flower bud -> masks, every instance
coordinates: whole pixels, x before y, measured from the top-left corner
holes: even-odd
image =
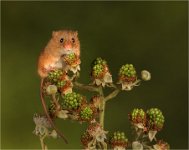
[[[141,72],[141,78],[145,81],[149,81],[151,79],[151,75],[149,71],[145,70],[144,70],[142,71]]]
[[[47,94],[49,95],[56,94],[57,90],[57,87],[54,85],[49,85],[46,89]]]

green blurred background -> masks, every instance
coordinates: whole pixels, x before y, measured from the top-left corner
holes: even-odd
[[[32,120],[34,112],[43,112],[39,97],[39,88],[40,80],[37,74],[37,62],[40,51],[44,48],[51,36],[52,30],[67,29],[73,29],[78,30],[81,43],[81,59],[82,61],[80,82],[89,83],[90,64],[92,60],[99,56],[103,57],[107,60],[114,79],[116,81],[118,71],[121,65],[127,63],[133,63],[137,69],[139,74],[142,69],[148,69],[152,74],[152,80],[141,84],[142,85],[129,92],[123,92],[107,104],[105,123],[105,129],[111,132],[118,130],[126,132],[127,136],[131,139],[131,130],[127,115],[133,108],[138,107],[146,109],[153,107],[159,107],[163,112],[166,119],[164,129],[158,133],[157,137],[166,141],[175,149],[188,148],[188,123],[187,76],[187,60],[188,24],[187,19],[188,7],[188,2],[131,2],[129,1],[125,2],[1,2],[2,40],[1,62],[2,66],[2,86],[1,90],[2,94],[1,109],[1,136],[2,148],[17,149],[41,148],[38,138],[32,132],[35,126]],[[57,140],[49,139],[46,141],[49,148],[82,148],[79,140],[80,136],[86,128],[86,124],[81,125],[77,122],[65,121],[61,120],[57,122],[58,127],[64,132],[69,141],[69,145],[65,145],[61,139]],[[90,93],[81,92],[90,99]]]

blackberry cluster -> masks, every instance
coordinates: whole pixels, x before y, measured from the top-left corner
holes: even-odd
[[[64,59],[66,63],[71,65],[72,64],[76,61],[76,57],[77,58],[75,53],[69,53],[71,54],[67,54],[64,58]]]
[[[55,84],[59,81],[63,74],[63,71],[58,69],[56,70],[50,71],[48,74],[47,78],[51,83]]]
[[[57,82],[57,86],[59,89],[66,85],[66,81],[65,80],[61,80]]]
[[[146,120],[146,114],[143,109],[140,109],[137,108],[133,109],[133,110],[129,116],[131,121],[134,123],[141,123],[145,124]]]
[[[136,71],[133,65],[131,64],[127,64],[123,65],[120,69],[119,74],[119,76],[130,77],[136,77]]]
[[[80,95],[80,94],[73,92],[71,93],[67,93],[69,94],[64,95],[63,100],[63,104],[62,102],[63,107],[67,108],[68,109],[74,109],[74,110],[81,106],[83,100],[83,96]]]
[[[121,132],[118,131],[114,132],[114,133],[110,140],[110,143],[112,147],[113,148],[118,147],[116,146],[126,148],[128,144],[128,139],[126,137],[124,132]]]
[[[152,108],[148,110],[147,111],[146,116],[147,114],[147,121],[148,119],[147,124],[147,126],[149,130],[154,130],[159,131],[163,128],[164,122],[164,117],[161,111],[162,110],[160,110],[157,108]]]
[[[105,68],[107,64],[106,61],[101,58],[97,58],[93,63],[92,70],[92,76],[96,78],[98,78],[102,76],[103,76]]]
[[[80,116],[82,120],[90,120],[93,116],[93,110],[89,107],[91,106],[85,106],[87,107],[83,107],[80,112]]]

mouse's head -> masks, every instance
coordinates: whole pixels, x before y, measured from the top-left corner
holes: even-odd
[[[77,54],[79,54],[80,48],[80,42],[78,38],[78,33],[77,31],[67,30],[62,30],[60,31],[53,31],[52,35],[52,39],[51,39],[53,43],[54,47],[56,47],[56,50],[60,50],[58,51],[62,54],[61,55],[73,53],[73,52]]]

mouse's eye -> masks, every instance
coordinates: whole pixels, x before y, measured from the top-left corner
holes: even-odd
[[[62,37],[60,40],[60,43],[63,43],[64,39]]]
[[[72,37],[72,42],[75,43],[75,39],[73,38]]]

